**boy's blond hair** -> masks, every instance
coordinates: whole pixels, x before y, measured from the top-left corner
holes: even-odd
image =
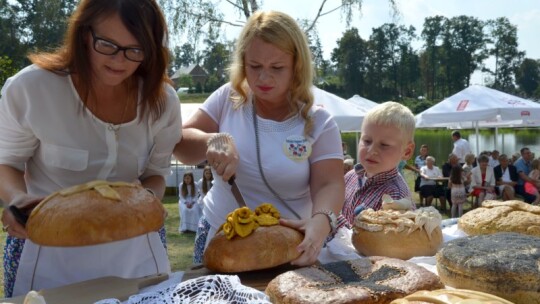
[[[385,102],[376,106],[369,111],[364,118],[363,124],[368,123],[385,126],[394,126],[398,128],[409,142],[414,141],[415,122],[415,118],[410,109],[403,105],[396,102],[388,101],[390,102]]]

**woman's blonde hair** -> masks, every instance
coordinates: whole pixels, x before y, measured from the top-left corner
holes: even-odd
[[[311,118],[308,114],[313,104],[313,96],[311,89],[313,82],[313,70],[311,54],[306,36],[295,20],[288,15],[284,13],[276,11],[258,11],[249,18],[238,39],[230,71],[230,80],[235,93],[232,99],[235,104],[235,108],[239,107],[247,101],[250,90],[246,81],[245,62],[245,54],[247,49],[254,38],[258,38],[277,47],[284,52],[293,56],[293,77],[289,93],[289,106],[293,115],[300,112],[305,121],[304,133],[309,135],[313,123]]]

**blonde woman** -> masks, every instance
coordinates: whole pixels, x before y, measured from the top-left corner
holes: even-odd
[[[199,110],[184,125],[183,139],[175,148],[175,157],[186,164],[198,164],[206,158],[219,178],[215,178],[213,186],[204,199],[203,215],[195,246],[195,262],[201,261],[204,248],[224,221],[227,214],[238,207],[227,182],[234,175],[249,208],[253,210],[263,202],[271,202],[281,212],[282,223],[306,233],[303,241],[296,249],[302,254],[291,264],[308,265],[315,263],[326,239],[336,228],[336,215],[341,209],[344,199],[343,154],[338,127],[327,112],[319,107],[315,107],[312,93],[313,69],[310,50],[305,35],[294,19],[283,13],[275,11],[258,11],[250,17],[239,36],[230,75],[231,82],[221,87],[208,98]]]

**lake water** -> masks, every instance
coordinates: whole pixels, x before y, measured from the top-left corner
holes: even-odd
[[[528,147],[536,156],[540,156],[540,128],[522,128],[518,129],[499,129],[495,137],[495,129],[479,129],[478,140],[474,130],[460,130],[462,137],[469,141],[472,150],[474,154],[487,150],[491,151],[495,149],[508,155],[518,152],[523,147]],[[437,166],[441,166],[448,158],[448,154],[452,152],[453,146],[451,135],[452,130],[446,129],[416,129],[415,136],[416,149],[414,156],[418,155],[418,150],[422,144],[427,144],[431,155],[435,157]],[[344,139],[348,144],[349,148],[348,153],[356,159],[356,150],[355,146],[356,136],[354,133],[344,133]]]

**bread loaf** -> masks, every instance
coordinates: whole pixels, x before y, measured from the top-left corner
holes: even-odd
[[[93,245],[127,239],[160,229],[164,222],[164,209],[160,201],[140,185],[122,182],[93,181],[56,192],[50,195],[37,205],[31,213],[26,226],[30,240],[38,244],[48,246],[80,246]]]
[[[482,292],[462,289],[438,289],[440,290],[426,291],[419,291],[404,298],[392,301],[390,304],[463,304],[467,303],[472,304],[513,304],[513,303],[499,297]]]
[[[305,304],[317,303],[321,304],[340,303],[363,304],[388,303],[393,300],[407,295],[419,290],[428,290],[439,289],[444,287],[437,276],[424,268],[413,263],[397,259],[378,257],[370,257],[355,260],[338,262],[302,268],[284,273],[278,276],[269,283],[266,292],[272,303],[282,304],[286,303]]]
[[[469,235],[490,234],[500,232],[516,232],[540,237],[540,207],[531,205],[523,202],[514,200],[515,201],[484,201],[481,207],[470,211],[464,214],[458,221],[458,227]]]
[[[446,243],[436,255],[438,273],[441,279],[446,285],[456,288],[463,288],[480,291],[498,296],[518,304],[540,303],[540,238],[523,234],[506,232],[487,235],[470,236],[463,238],[459,238]]]
[[[239,208],[228,214],[225,222],[217,233],[211,240],[204,253],[203,263],[208,269],[224,273],[240,272],[271,268],[292,261],[300,255],[296,248],[303,240],[303,234],[294,229],[279,225],[280,212],[271,204],[263,203],[253,211],[246,207]]]
[[[442,231],[440,227],[441,219],[440,213],[434,207],[426,207],[414,211],[380,210],[376,211],[369,209],[362,211],[355,219],[355,225],[353,228],[352,243],[359,253],[365,256],[384,256],[406,260],[416,256],[433,256],[437,251],[442,243]]]
[[[210,242],[204,253],[204,264],[206,268],[214,271],[227,273],[240,272],[271,268],[291,261],[297,258],[300,254],[296,249],[303,239],[303,234],[291,228],[279,225],[273,226],[259,227],[247,237],[228,240],[222,230]]]

